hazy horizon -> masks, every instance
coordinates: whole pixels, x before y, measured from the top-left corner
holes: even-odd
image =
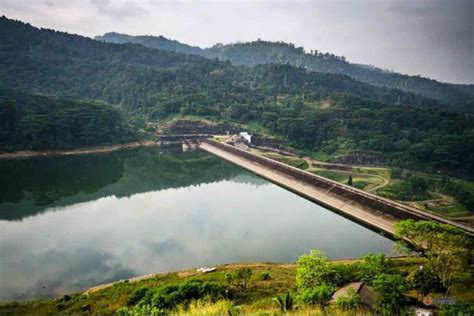
[[[474,26],[473,1],[457,0],[449,2],[437,0],[401,1],[388,0],[376,1],[370,0],[356,1],[240,1],[209,1],[89,0],[73,1],[59,0],[42,0],[32,1],[0,0],[0,14],[37,26],[92,37],[110,32],[138,35],[163,36],[192,46],[209,47],[217,43],[229,43],[254,41],[258,39],[270,41],[283,41],[304,47],[307,52],[313,49],[346,57],[352,63],[368,64],[401,73],[426,77],[444,82],[474,84]]]

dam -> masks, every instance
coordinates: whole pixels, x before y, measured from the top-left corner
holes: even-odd
[[[428,213],[364,191],[310,173],[274,160],[260,156],[224,143],[209,139],[200,143],[200,148],[240,166],[258,175],[316,203],[324,206],[365,225],[375,230],[393,235],[395,231],[394,224],[397,220],[403,219],[426,220],[432,220],[458,227],[469,235],[474,236],[474,228],[450,220],[441,216]]]

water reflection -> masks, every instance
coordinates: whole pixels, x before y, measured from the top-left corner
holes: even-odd
[[[0,220],[0,300],[25,299],[56,296],[98,284],[137,275],[222,263],[245,261],[265,261],[290,262],[311,249],[322,249],[332,258],[355,257],[368,252],[390,252],[392,242],[361,226],[221,160],[201,152],[183,154],[172,150],[163,150],[161,159],[154,148],[113,154],[121,170],[119,179],[110,177],[104,184],[88,191],[78,185],[76,196],[62,196],[49,208],[43,207],[37,217],[30,213],[20,221]],[[22,186],[23,200],[26,195]]]
[[[138,193],[186,186],[217,181],[230,178],[242,172],[239,168],[216,157],[208,155],[201,151],[182,153],[180,146],[171,146],[164,149],[156,148],[139,149],[109,154],[78,156],[40,158],[19,160],[0,161],[0,219],[16,220],[37,214],[49,208],[69,205],[81,202],[88,201],[111,195],[122,197]],[[246,181],[259,181],[249,177]]]

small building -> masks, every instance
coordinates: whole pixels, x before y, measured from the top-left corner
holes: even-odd
[[[252,135],[251,135],[246,132],[240,132],[239,134],[246,142],[250,144],[251,142]]]
[[[372,310],[374,309],[377,294],[372,290],[363,282],[353,282],[346,285],[338,290],[333,295],[330,302],[335,303],[338,298],[342,297],[346,297],[353,293],[358,294],[360,298],[360,303],[365,307]]]

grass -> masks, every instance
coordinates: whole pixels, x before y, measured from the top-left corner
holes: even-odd
[[[395,181],[397,182],[392,182],[388,185],[378,190],[377,193],[382,196],[393,199],[397,200],[406,201],[419,201],[428,200],[432,199],[436,197],[435,195],[427,191],[421,192],[415,195],[408,194],[406,191],[406,185],[404,181]]]
[[[300,169],[305,170],[308,168],[308,163],[303,159],[295,157],[283,157],[281,158],[275,158],[278,160],[284,163],[289,165]]]
[[[456,202],[452,202],[452,204],[445,205],[431,206],[428,205],[427,211],[428,210],[432,212],[451,217],[459,217],[473,215],[470,211],[465,208],[462,204]]]
[[[343,182],[347,183],[348,179],[348,176],[346,175],[341,174],[341,172],[334,171],[330,170],[322,169],[312,169],[311,172],[315,174],[332,180],[343,183]]]

